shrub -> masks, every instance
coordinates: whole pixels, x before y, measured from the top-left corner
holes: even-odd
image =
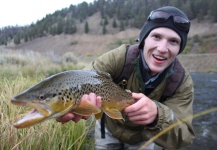
[[[76,56],[71,52],[69,52],[65,53],[62,57],[62,62],[65,62],[70,63],[77,64],[78,60]]]

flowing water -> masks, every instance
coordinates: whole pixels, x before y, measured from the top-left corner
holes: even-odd
[[[216,107],[217,107],[217,73],[199,73],[193,72],[195,73],[191,73],[193,81],[194,81],[195,93],[195,98],[193,107],[194,111],[194,114],[198,113],[202,111]],[[196,136],[196,137],[192,145],[191,145],[181,149],[184,150],[217,150],[217,112],[215,112],[193,119],[193,124]]]

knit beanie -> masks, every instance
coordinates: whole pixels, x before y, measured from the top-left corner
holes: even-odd
[[[169,17],[165,22],[159,22],[153,21],[150,19],[149,18],[143,26],[140,33],[139,44],[139,48],[142,49],[143,49],[144,44],[144,40],[149,34],[153,29],[160,27],[165,27],[169,28],[173,30],[180,36],[181,40],[180,48],[179,53],[180,54],[184,49],[186,45],[187,41],[187,35],[189,31],[189,30],[184,31],[176,27],[173,20],[173,17]],[[156,10],[160,10],[166,12],[167,12],[172,15],[178,15],[183,17],[188,20],[189,20],[187,16],[186,16],[184,12],[183,12],[177,8],[170,6],[167,6],[156,9]]]

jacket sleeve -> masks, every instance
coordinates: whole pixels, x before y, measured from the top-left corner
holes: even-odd
[[[192,122],[193,108],[192,108],[194,96],[193,91],[194,93],[193,82],[189,73],[186,71],[184,80],[180,87],[179,87],[174,95],[166,100],[165,102],[161,103],[155,101],[158,107],[158,117],[157,124],[153,127],[148,129],[150,132],[151,137],[152,137],[157,134],[161,131],[165,129],[169,129],[167,132],[155,140],[155,143],[169,149],[177,149],[183,147],[192,143],[195,136],[193,131]],[[171,124],[176,126],[170,129],[168,128]],[[183,122],[179,122],[183,119],[187,120]]]

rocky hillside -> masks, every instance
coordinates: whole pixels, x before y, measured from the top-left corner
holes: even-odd
[[[80,26],[76,34],[68,35],[63,34],[59,35],[52,36],[50,35],[45,37],[37,38],[31,41],[17,45],[15,45],[12,43],[6,46],[1,46],[0,49],[10,49],[24,51],[37,51],[44,54],[49,55],[62,55],[68,52],[71,52],[82,59],[82,61],[91,61],[95,58],[103,53],[124,43],[128,43],[133,44],[139,35],[139,29],[131,28],[125,30],[120,32],[118,29],[114,30],[109,34],[101,35],[103,34],[98,34],[100,28],[97,21],[100,16],[97,12],[96,14],[88,18],[90,33],[86,35],[83,30],[84,23],[82,24],[80,23],[76,26]],[[180,55],[180,58],[190,71],[217,71],[217,48],[216,44],[217,40],[217,25],[208,23],[198,23],[194,19],[189,35],[189,40],[188,45],[186,49],[189,49],[186,55]]]

